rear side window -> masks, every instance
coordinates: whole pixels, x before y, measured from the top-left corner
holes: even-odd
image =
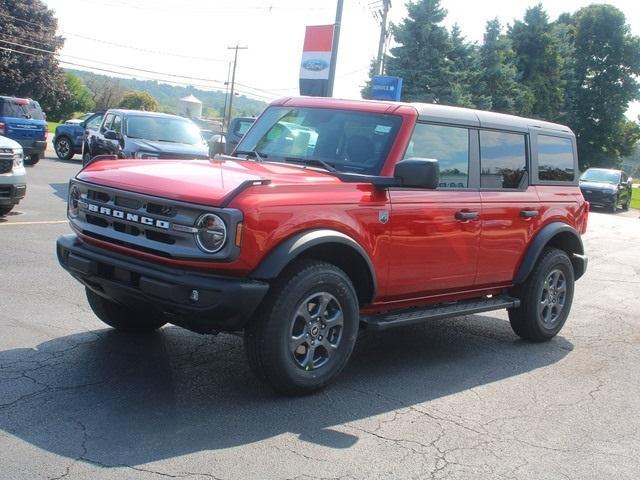
[[[238,121],[236,125],[235,126],[234,133],[237,135],[241,136],[245,134],[254,122],[250,121]]]
[[[526,136],[522,134],[493,131],[480,131],[481,184],[481,188],[500,189],[514,189],[518,188],[526,170]]]
[[[567,138],[556,137],[547,135],[538,135],[538,179],[546,181],[573,181],[575,177],[573,147],[571,140]]]
[[[419,123],[415,127],[410,143],[405,154],[405,158],[417,157],[437,159],[439,164],[440,176],[439,188],[468,188],[469,160],[469,130],[465,128]]]

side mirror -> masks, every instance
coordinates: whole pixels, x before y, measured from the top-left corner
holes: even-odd
[[[115,131],[111,130],[107,130],[104,134],[105,139],[112,140],[118,140],[119,138],[119,136]]]
[[[214,135],[209,142],[209,156],[212,157],[219,154],[224,154],[226,149],[226,145],[224,139],[221,135]]]
[[[418,158],[410,158],[401,161],[396,164],[394,171],[394,176],[398,181],[400,187],[431,189],[437,189],[439,182],[439,167],[438,160],[434,159]]]

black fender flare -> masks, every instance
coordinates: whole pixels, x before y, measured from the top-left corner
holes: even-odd
[[[568,253],[574,268],[576,279],[580,278],[586,269],[586,257],[584,257],[584,250],[582,241],[580,236],[576,230],[568,224],[561,222],[552,222],[542,228],[533,239],[528,248],[514,280],[514,284],[522,284],[533,270],[537,261],[545,247],[559,234],[568,235],[575,251]]]
[[[290,237],[282,242],[271,251],[251,274],[251,278],[263,280],[271,280],[276,278],[284,269],[289,263],[306,251],[316,246],[330,243],[343,245],[349,247],[361,256],[368,267],[373,285],[373,293],[372,298],[375,298],[377,290],[377,281],[373,264],[369,256],[362,246],[351,237],[338,231],[327,229],[317,229],[304,231]]]

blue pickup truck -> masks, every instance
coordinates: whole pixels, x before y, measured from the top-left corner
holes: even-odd
[[[24,165],[34,165],[43,157],[46,149],[46,140],[48,132],[45,116],[38,102],[31,99],[4,96],[0,96],[0,135],[7,137],[19,143],[22,147],[24,154]]]
[[[89,130],[96,130],[100,127],[105,111],[86,114],[77,121],[68,121],[56,128],[53,143],[54,149],[58,158],[62,160],[71,160],[75,154],[84,154],[85,146],[85,133]]]

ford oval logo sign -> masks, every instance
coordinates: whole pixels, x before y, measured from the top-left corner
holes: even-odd
[[[321,71],[326,69],[330,66],[327,61],[320,59],[310,59],[303,62],[302,66],[305,70],[316,71]]]

